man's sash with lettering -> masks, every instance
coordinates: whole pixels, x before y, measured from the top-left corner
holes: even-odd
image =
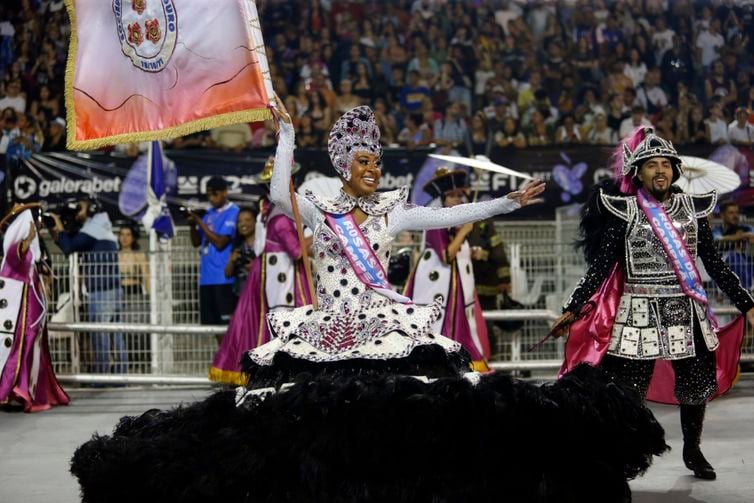
[[[658,238],[671,261],[674,271],[685,294],[708,308],[708,297],[703,287],[700,274],[692,257],[680,235],[674,226],[672,221],[660,203],[653,197],[647,194],[643,189],[639,189],[637,196],[638,205],[646,215],[655,234]],[[707,310],[714,328],[718,325],[709,308]]]

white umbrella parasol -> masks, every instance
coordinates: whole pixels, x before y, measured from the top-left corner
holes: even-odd
[[[494,163],[482,155],[475,158],[471,158],[459,156],[451,156],[436,154],[429,154],[430,157],[453,163],[509,175],[529,180],[534,179],[531,176]]]
[[[321,176],[312,176],[303,182],[297,189],[298,194],[303,195],[308,190],[320,196],[334,199],[339,196],[342,183],[339,178],[335,177]]]
[[[685,192],[695,194],[700,194],[709,192],[715,190],[720,194],[724,194],[732,191],[739,187],[741,183],[738,174],[724,165],[704,158],[689,156],[680,156],[683,166],[684,173],[675,184]]]

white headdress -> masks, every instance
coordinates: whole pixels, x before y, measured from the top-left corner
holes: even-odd
[[[343,114],[333,126],[329,134],[328,145],[328,152],[332,163],[339,176],[349,181],[351,177],[350,167],[355,153],[365,151],[381,157],[382,149],[380,143],[380,132],[373,111],[367,106],[359,106]]]

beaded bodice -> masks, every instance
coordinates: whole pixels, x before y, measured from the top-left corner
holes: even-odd
[[[315,233],[313,244],[313,251],[316,293],[320,309],[339,312],[345,309],[356,311],[355,307],[350,305],[368,304],[373,296],[381,296],[371,289],[366,287],[358,278],[338,238],[325,221],[321,221]],[[386,222],[386,217],[369,215],[367,219],[360,225],[360,229],[371,246],[384,270],[387,270],[390,253],[392,238],[388,232]]]
[[[646,215],[636,204],[636,199],[632,199],[628,204],[627,210],[629,214],[626,245],[627,283],[677,284],[677,279],[670,260],[662,244],[653,229]],[[681,197],[673,197],[665,207],[666,211],[678,233],[688,250],[692,258],[696,258],[697,238],[697,225],[695,213],[692,209],[683,204]]]

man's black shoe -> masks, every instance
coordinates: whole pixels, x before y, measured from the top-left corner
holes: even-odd
[[[716,473],[714,469],[706,459],[701,451],[700,447],[697,445],[688,447],[684,445],[683,454],[683,461],[688,469],[694,472],[695,477],[706,480],[716,480]]]

